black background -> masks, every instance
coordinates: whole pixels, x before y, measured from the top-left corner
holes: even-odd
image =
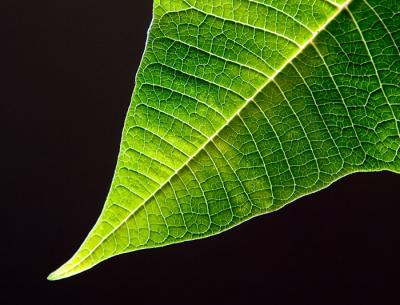
[[[134,77],[143,51],[147,28],[151,19],[151,1],[116,0],[110,1],[97,0],[17,1],[2,0],[0,6],[1,22],[0,35],[1,95],[0,108],[2,129],[1,150],[1,245],[0,304],[10,305],[41,304],[252,304],[399,304],[399,213],[399,195],[400,177],[388,172],[351,175],[318,193],[303,198],[275,213],[255,218],[221,235],[202,240],[128,254],[111,259],[84,273],[66,280],[50,282],[45,277],[73,254],[97,218],[108,190],[115,165],[124,118],[134,84]]]

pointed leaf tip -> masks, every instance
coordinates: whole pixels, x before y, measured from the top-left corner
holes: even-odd
[[[57,276],[56,272],[53,272],[49,274],[47,278],[47,280],[51,281],[55,281],[61,279]]]
[[[64,268],[65,264],[63,265],[48,275],[47,280],[52,281],[60,280],[65,278],[68,277],[72,276],[74,274],[65,271]]]
[[[87,260],[88,256],[82,256],[81,250],[78,250],[74,255],[57,269],[48,275],[47,279],[50,281],[54,281],[63,279],[71,277],[93,267],[96,263],[91,260]],[[86,245],[85,241],[82,245]]]
[[[52,281],[60,280],[66,278],[70,277],[81,272],[87,269],[83,268],[75,268],[78,267],[72,268],[71,267],[71,262],[72,258],[66,262],[57,269],[48,275],[47,280]]]

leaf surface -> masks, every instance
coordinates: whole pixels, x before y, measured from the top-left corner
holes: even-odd
[[[110,257],[123,253],[201,238],[222,232],[254,216],[274,211],[298,198],[326,187],[339,178],[354,172],[386,170],[400,172],[400,50],[400,2],[395,0],[213,0],[154,0],[154,14],[129,111],[126,119],[114,178],[102,212],[96,224],[80,248],[70,260],[49,276],[51,280],[64,278],[83,271]]]

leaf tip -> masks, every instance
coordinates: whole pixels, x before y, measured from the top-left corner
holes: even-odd
[[[66,278],[70,277],[74,275],[83,271],[84,269],[79,268],[79,266],[72,266],[75,268],[71,268],[71,261],[70,259],[68,262],[64,264],[60,267],[48,275],[47,280],[52,281],[60,280]]]
[[[59,280],[64,278],[64,277],[60,271],[61,268],[58,269],[48,275],[47,280],[52,281],[54,281]]]
[[[66,272],[63,267],[63,266],[48,275],[47,280],[51,281],[55,281],[67,278],[72,276],[80,272]]]

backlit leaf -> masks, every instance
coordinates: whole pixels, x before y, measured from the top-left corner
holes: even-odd
[[[50,275],[48,279],[60,279],[81,272],[110,257],[123,253],[201,238],[222,232],[254,216],[274,211],[298,198],[326,187],[339,178],[354,172],[386,170],[400,172],[400,1],[392,0],[154,0],[154,15],[145,51],[136,80],[135,90],[125,123],[115,175],[100,218],[80,248],[70,260]]]

